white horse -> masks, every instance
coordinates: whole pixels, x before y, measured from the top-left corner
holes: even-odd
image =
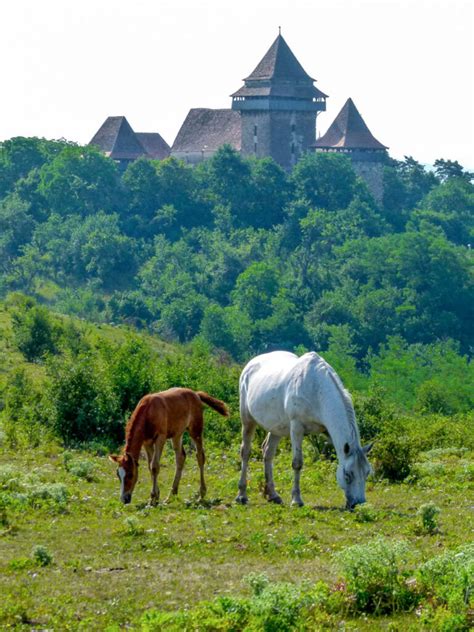
[[[253,358],[245,367],[240,377],[240,410],[242,425],[242,439],[241,452],[242,464],[238,495],[236,501],[242,504],[247,504],[247,469],[253,435],[257,424],[264,428],[268,434],[262,446],[263,451],[265,478],[265,494],[269,501],[281,504],[282,498],[276,493],[273,478],[273,459],[282,436],[290,436],[292,448],[294,477],[292,493],[292,504],[303,506],[300,490],[300,475],[303,463],[302,442],[304,435],[323,432],[327,433],[336,451],[338,459],[337,480],[346,495],[346,508],[352,509],[355,505],[365,502],[365,482],[371,469],[366,456],[372,445],[361,447],[360,438],[351,397],[333,368],[314,351],[300,357],[286,351],[276,351]]]

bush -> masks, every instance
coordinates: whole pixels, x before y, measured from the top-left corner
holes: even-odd
[[[470,543],[455,550],[447,552],[429,560],[420,567],[418,574],[419,587],[437,606],[445,606],[454,614],[460,614],[464,616],[465,629],[468,629],[467,623],[468,609],[474,607],[474,544]]]
[[[1,414],[6,440],[9,446],[15,448],[24,443],[30,448],[37,447],[44,436],[45,425],[48,414],[48,407],[41,390],[41,385],[32,379],[29,372],[22,366],[11,371],[8,377],[4,393],[4,409]]]
[[[379,538],[366,544],[348,547],[336,555],[336,559],[340,566],[347,591],[352,599],[352,608],[357,612],[380,614],[408,610],[412,608],[416,602],[416,597],[406,583],[408,573],[406,569],[407,545],[403,541],[392,542]]]
[[[401,427],[397,433],[394,429],[387,434],[382,434],[375,444],[372,453],[372,460],[374,467],[375,474],[392,482],[402,481],[410,474],[416,451],[414,440],[405,434]]]
[[[421,529],[422,531],[431,535],[438,532],[438,521],[437,517],[441,510],[433,502],[429,502],[429,503],[421,505],[417,513],[421,521]]]
[[[53,560],[52,556],[49,552],[44,546],[40,545],[35,545],[37,546],[33,547],[31,555],[35,562],[40,566],[47,566],[51,564]]]
[[[59,325],[55,323],[47,309],[37,305],[30,299],[24,299],[21,305],[12,312],[12,324],[15,342],[18,348],[28,361],[33,362],[37,362],[44,359],[47,354],[53,354],[57,353],[58,347],[58,341],[61,333],[61,329]]]
[[[116,441],[120,441],[123,434],[123,419],[118,419],[119,415],[117,402],[106,375],[97,356],[87,353],[76,357],[66,356],[49,360],[47,367],[49,380],[48,396],[53,409],[52,420],[53,427],[57,435],[63,440],[66,446],[101,438],[110,438]]]

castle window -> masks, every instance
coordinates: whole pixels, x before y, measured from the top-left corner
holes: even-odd
[[[257,136],[257,125],[254,125],[254,136]]]
[[[291,132],[294,133],[296,129],[296,125],[294,124],[295,123],[291,124]]]

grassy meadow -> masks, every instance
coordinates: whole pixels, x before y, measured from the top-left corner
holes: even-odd
[[[289,506],[292,476],[289,442],[282,442],[275,463],[275,482],[286,503],[279,507],[263,500],[263,466],[260,453],[261,433],[255,439],[249,477],[249,506],[235,504],[239,474],[238,366],[198,345],[188,348],[168,345],[155,338],[108,325],[96,326],[50,313],[16,296],[0,308],[0,630],[212,631],[369,630],[468,630],[474,621],[474,439],[472,414],[451,415],[398,412],[385,403],[382,390],[354,395],[363,440],[376,439],[370,459],[375,469],[367,484],[367,503],[352,512],[343,510],[345,499],[335,480],[336,463],[319,442],[305,438],[305,464],[302,476],[303,509]],[[228,402],[233,415],[226,420],[207,408],[205,437],[208,498],[197,503],[198,475],[195,453],[189,452],[178,497],[165,504],[174,472],[174,454],[169,446],[164,454],[159,479],[162,503],[149,507],[150,479],[144,459],[141,463],[139,481],[130,506],[119,503],[119,483],[108,454],[121,441],[126,417],[144,391],[161,390],[178,384],[204,390]],[[40,343],[49,346],[44,356],[37,353]],[[32,315],[29,321],[18,320],[17,313]]]
[[[0,532],[0,625],[2,629],[106,630],[239,629],[238,621],[213,614],[213,604],[226,597],[248,600],[253,582],[290,588],[290,584],[309,594],[321,580],[330,590],[326,603],[310,602],[304,619],[286,628],[284,608],[281,621],[268,628],[264,614],[242,629],[385,629],[396,630],[436,628],[429,600],[414,600],[408,612],[360,614],[353,611],[350,599],[342,598],[345,581],[336,553],[354,545],[372,544],[377,538],[408,543],[400,567],[405,582],[417,584],[416,570],[426,561],[474,540],[474,453],[462,450],[444,450],[420,455],[416,481],[398,484],[369,480],[367,492],[368,504],[351,513],[342,510],[344,499],[334,480],[334,462],[314,460],[315,452],[308,442],[302,488],[307,506],[295,509],[288,505],[291,483],[290,453],[282,447],[275,466],[276,482],[287,503],[282,506],[270,505],[260,496],[263,483],[262,466],[257,449],[250,468],[250,504],[244,508],[233,503],[238,479],[237,446],[208,450],[207,474],[209,495],[207,503],[196,503],[198,476],[194,455],[189,453],[178,499],[152,508],[147,503],[150,485],[144,460],[131,506],[120,504],[114,465],[103,455],[65,450],[55,445],[17,452],[2,447],[0,453],[0,487],[3,501]],[[167,496],[174,470],[174,459],[170,449],[165,453],[160,478],[162,498]],[[440,510],[431,529],[424,524],[418,508],[431,501]],[[189,612],[193,615],[178,619],[175,611]],[[439,629],[468,629],[461,626]],[[339,593],[341,603],[333,603]],[[168,611],[176,618],[165,618]]]

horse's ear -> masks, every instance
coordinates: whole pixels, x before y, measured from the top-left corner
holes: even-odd
[[[347,457],[350,453],[350,445],[347,443],[345,443],[344,446],[344,453]]]
[[[109,457],[108,457],[110,461],[117,463],[119,462],[120,458],[118,455],[109,455]]]
[[[365,455],[369,454],[369,453],[374,445],[372,441],[372,443],[368,444],[362,448],[363,451]]]

